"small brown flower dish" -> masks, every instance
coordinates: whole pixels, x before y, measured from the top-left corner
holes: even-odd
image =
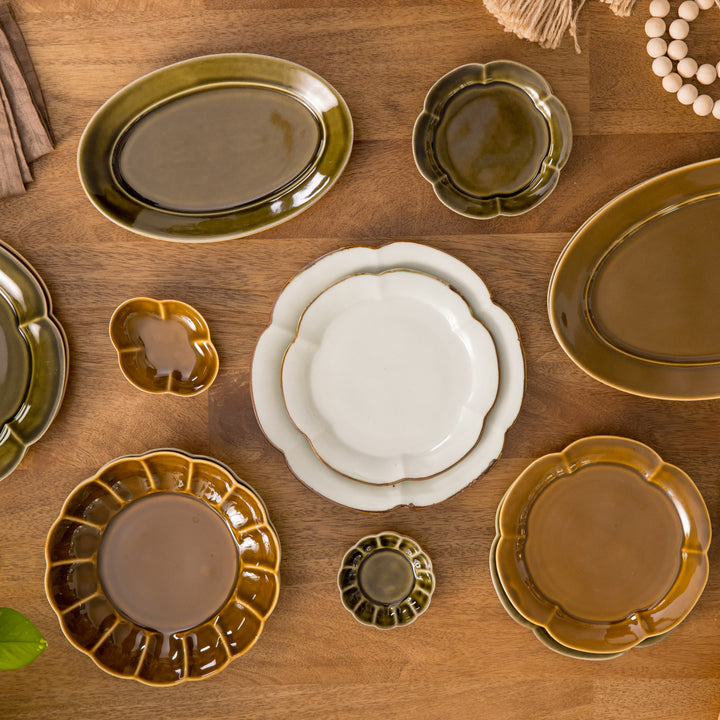
[[[217,352],[211,340],[208,326],[201,314],[188,304],[175,300],[158,300],[142,297],[129,300],[119,306],[112,316],[109,329],[112,342],[118,354],[120,368],[128,381],[143,391],[151,393],[169,393],[182,396],[192,396],[204,391],[211,385],[218,373],[219,361]]]

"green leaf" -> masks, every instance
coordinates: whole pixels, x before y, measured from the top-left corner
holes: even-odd
[[[47,642],[32,622],[19,612],[9,608],[0,608],[0,670],[16,669],[28,664],[38,656],[47,646]]]

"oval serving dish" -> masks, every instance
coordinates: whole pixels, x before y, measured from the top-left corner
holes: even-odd
[[[249,54],[217,54],[182,61],[143,76],[114,95],[96,112],[81,137],[78,153],[78,168],[83,189],[97,209],[112,221],[136,233],[167,240],[197,242],[235,238],[257,232],[291,218],[319,199],[341,175],[351,152],[353,133],[351,115],[342,97],[325,80],[304,67],[280,58]]]
[[[279,590],[280,543],[259,495],[224,465],[212,459],[164,449],[114,460],[72,491],[46,540],[46,594],[68,640],[109,674],[153,685],[168,685],[211,677],[254,645],[277,601]]]
[[[0,480],[10,474],[21,461],[30,445],[36,442],[47,430],[59,411],[65,391],[68,374],[68,355],[67,342],[63,329],[53,315],[50,297],[42,281],[32,267],[16,251],[0,241]]]
[[[468,453],[481,436],[485,419],[497,396],[499,377],[497,355],[491,334],[472,314],[465,300],[445,283],[424,273],[397,269],[378,274],[356,274],[329,287],[306,308],[300,320],[296,337],[286,351],[282,367],[283,396],[288,413],[320,458],[336,471],[358,480],[379,485],[432,476],[450,467]]]
[[[710,520],[703,498],[689,477],[678,468],[663,461],[653,450],[638,442],[624,438],[599,436],[580,439],[561,452],[537,459],[511,485],[496,516],[498,539],[495,554],[498,578],[509,601],[523,617],[565,647],[587,653],[618,653],[672,630],[689,614],[703,591],[708,575],[708,551],[711,534]]]
[[[720,267],[720,244],[717,240],[717,229],[720,224],[720,159],[713,159],[664,173],[622,193],[589,218],[575,234],[558,259],[548,288],[548,311],[553,332],[568,356],[586,373],[609,385],[634,394],[667,399],[684,400],[720,397],[720,284],[716,281]]]
[[[536,72],[516,62],[501,60],[482,64],[469,64],[456,68],[436,82],[427,94],[423,111],[416,120],[413,135],[413,153],[418,170],[433,186],[437,197],[453,211],[471,218],[487,218],[524,213],[542,202],[556,186],[560,171],[568,159],[572,144],[572,130],[569,116],[563,104],[554,96],[548,83]]]
[[[435,586],[435,579],[430,559],[413,539],[391,532],[385,532],[363,538],[345,554],[337,581],[344,606],[360,623],[386,629],[409,625],[428,609]]]
[[[202,315],[192,306],[177,300],[157,300],[149,298],[133,298],[120,305],[113,314],[109,326],[111,340],[117,352],[120,368],[126,378],[131,384],[148,393],[169,393],[181,396],[193,396],[209,388],[217,375],[219,367],[218,354],[211,340],[208,326]]]

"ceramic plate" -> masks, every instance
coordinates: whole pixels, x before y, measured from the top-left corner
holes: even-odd
[[[501,60],[483,64],[468,64],[455,69],[436,82],[427,95],[423,111],[416,121],[413,136],[413,151],[418,170],[432,184],[439,199],[448,207],[458,213],[473,218],[489,218],[498,215],[518,215],[541,203],[554,189],[571,150],[572,132],[569,116],[564,106],[552,93],[550,86],[538,73],[523,65],[511,61]]]
[[[498,391],[498,363],[494,343],[487,329],[473,317],[465,300],[440,280],[416,271],[396,270],[380,274],[359,274],[342,280],[319,295],[302,314],[296,337],[287,350],[282,367],[283,394],[288,413],[323,461],[342,474],[370,483],[384,484],[432,476],[454,464],[476,444]]]
[[[617,437],[588,437],[574,443],[561,452],[546,456],[532,463],[509,488],[498,514],[497,572],[504,591],[517,612],[567,648],[594,653],[617,653],[670,630],[686,617],[699,598],[707,580],[710,521],[704,501],[689,477],[676,467],[663,462],[655,452],[638,442]]]
[[[499,536],[496,536],[491,547],[489,564],[491,580],[495,591],[500,602],[507,614],[517,623],[531,630],[537,639],[549,649],[559,654],[576,659],[595,661],[612,659],[621,656],[630,650],[625,650],[615,653],[594,653],[578,650],[564,646],[552,637],[544,627],[535,625],[527,620],[514,606],[505,592],[499,579],[496,560],[496,552]],[[648,638],[639,643],[636,647],[645,647],[653,645],[665,638],[672,631],[668,631],[659,635]],[[502,505],[502,500],[498,508],[498,516]]]
[[[61,326],[53,316],[49,294],[35,272],[24,259],[7,245],[0,243],[0,479],[7,476],[21,461],[29,446],[38,440],[49,427],[59,410],[66,386],[68,370],[68,356],[66,339]]]
[[[154,685],[166,685],[210,677],[255,644],[277,600],[279,589],[280,544],[261,498],[228,468],[217,461],[172,450],[157,450],[138,456],[127,456],[113,461],[72,491],[48,536],[46,547],[46,593],[68,640],[108,673]]]
[[[193,396],[208,389],[217,375],[219,367],[218,354],[211,340],[208,326],[202,315],[192,306],[177,300],[157,300],[149,298],[133,298],[120,305],[111,318],[109,328],[111,340],[117,352],[121,371],[128,381],[143,391],[151,393],[169,393],[181,396]]]
[[[361,538],[344,556],[337,580],[344,607],[361,623],[381,629],[389,629],[409,625],[428,609],[435,586],[435,580],[431,560],[415,541],[393,532],[386,532]]]
[[[334,252],[316,261],[288,283],[276,301],[270,326],[261,335],[253,357],[251,387],[255,411],[261,427],[270,441],[284,453],[290,469],[304,484],[330,500],[355,509],[370,511],[385,511],[401,505],[427,506],[445,500],[470,484],[490,468],[501,453],[506,432],[513,423],[519,411],[524,391],[525,371],[523,355],[516,327],[510,317],[493,302],[485,285],[475,272],[458,260],[439,250],[419,244],[402,242],[389,244],[378,249],[356,247]],[[296,335],[299,318],[309,303],[329,286],[348,276],[360,273],[377,273],[396,268],[415,270],[435,276],[452,287],[465,299],[473,314],[490,332],[497,350],[500,379],[496,401],[488,415],[479,441],[466,456],[446,471],[425,480],[404,481],[393,485],[376,486],[355,481],[333,470],[319,459],[307,440],[292,422],[286,411],[282,395],[280,370],[284,354]]]
[[[248,54],[221,54],[194,58],[157,70],[131,83],[107,101],[92,118],[80,141],[78,155],[79,174],[84,190],[95,207],[113,222],[137,233],[162,239],[195,242],[241,237],[283,222],[310,206],[326,192],[342,173],[350,154],[353,136],[352,120],[345,101],[325,80],[303,67],[279,58]]]
[[[716,281],[720,270],[720,244],[716,241],[720,215],[720,160],[715,159],[670,171],[626,191],[597,212],[578,230],[560,256],[552,276],[548,294],[548,309],[553,331],[564,350],[577,365],[596,379],[622,390],[641,395],[680,400],[720,397],[720,284]]]

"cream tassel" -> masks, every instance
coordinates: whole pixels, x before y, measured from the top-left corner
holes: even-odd
[[[488,10],[508,32],[512,32],[521,38],[536,42],[542,47],[554,49],[559,46],[565,33],[569,32],[573,39],[576,52],[581,52],[577,39],[577,16],[586,0],[483,0]],[[600,0],[606,3],[616,15],[627,16],[631,14],[636,0]]]

